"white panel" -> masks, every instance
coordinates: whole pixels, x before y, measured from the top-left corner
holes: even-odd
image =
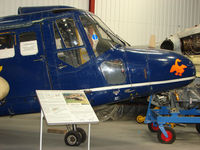
[[[27,6],[46,6],[59,5],[70,6],[86,10],[89,10],[89,0],[0,0],[0,17],[5,16],[12,15],[16,15],[18,7]]]
[[[123,38],[131,44],[138,45],[145,45],[149,43],[149,39],[151,34],[155,34],[157,42],[163,41],[168,36],[184,29],[184,28],[191,27],[197,24],[200,24],[200,0],[96,0],[95,10],[95,14],[101,18],[112,30]]]

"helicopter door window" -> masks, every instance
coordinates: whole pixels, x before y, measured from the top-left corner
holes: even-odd
[[[3,35],[0,34],[0,59],[9,58],[14,57],[15,53],[14,46],[14,35],[8,34],[3,34],[5,35],[1,34]]]
[[[57,53],[58,58],[62,61],[76,68],[84,64],[90,60],[89,56],[86,49],[83,47],[83,43],[77,28],[72,18],[66,18],[62,19],[56,20],[56,25],[55,23],[53,24],[54,32],[56,47],[59,51]]]
[[[63,18],[65,19],[60,19],[56,20],[56,23],[60,34],[63,40],[64,44],[66,48],[71,48],[79,46],[82,46],[83,44],[82,40],[79,33],[74,21],[73,20],[72,18]],[[58,33],[55,33],[55,36],[58,36]],[[57,32],[56,29],[55,32]],[[56,39],[58,39],[57,37]],[[57,47],[58,49],[58,46]]]
[[[35,55],[38,53],[38,48],[36,34],[35,32],[28,32],[20,34],[19,38],[20,40],[20,52],[22,56]]]
[[[120,60],[114,60],[112,61],[104,61],[100,66],[100,67],[105,78],[109,85],[110,84],[121,84],[126,82],[126,77],[124,65],[122,61]]]

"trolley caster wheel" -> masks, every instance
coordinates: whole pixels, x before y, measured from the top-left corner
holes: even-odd
[[[81,143],[84,143],[86,140],[86,132],[81,128],[76,128],[77,131],[80,135],[81,139]]]
[[[81,140],[82,140],[79,132],[77,131],[70,131],[66,133],[64,140],[65,144],[69,146],[79,146],[81,144]]]
[[[200,132],[200,124],[196,124],[196,129],[199,134]]]
[[[171,144],[176,140],[176,136],[175,132],[172,128],[168,127],[165,127],[165,129],[167,133],[168,136],[167,139],[161,131],[160,129],[158,132],[158,139],[161,143],[166,144]]]
[[[148,123],[148,129],[152,132],[158,132],[160,130],[158,124],[156,123]]]
[[[140,124],[143,123],[144,123],[145,119],[145,115],[141,114],[136,117],[136,122]]]

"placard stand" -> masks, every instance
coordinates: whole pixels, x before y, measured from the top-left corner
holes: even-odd
[[[98,117],[97,119],[96,115],[83,91],[62,91],[46,90],[48,91],[41,90],[37,90],[36,92],[42,109],[41,110],[40,131],[40,150],[42,150],[43,144],[43,118],[45,117],[46,120],[48,125],[67,125],[71,124],[75,125],[80,124],[88,124],[88,150],[90,150],[90,141],[91,127],[91,123],[95,123],[99,122]],[[67,132],[66,136],[70,135],[70,131],[69,134]]]

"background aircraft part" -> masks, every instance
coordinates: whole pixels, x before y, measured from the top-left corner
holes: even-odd
[[[177,98],[173,97],[174,99],[175,107],[178,109],[182,109],[186,110],[194,108],[196,109],[200,109],[200,90],[199,79],[196,79],[194,82],[186,87],[176,90],[176,93],[172,92],[172,94],[176,96],[178,95],[178,99],[179,99],[177,102]]]
[[[164,40],[160,47],[161,49],[174,50],[174,46],[173,42],[169,39],[165,39],[167,40]]]
[[[165,106],[169,105],[170,101],[169,100],[169,96],[168,92],[162,92],[164,93],[160,93],[152,95],[152,100],[151,104],[157,107],[153,108],[155,109],[159,109],[160,106]],[[150,97],[148,97],[147,101],[149,102]]]
[[[193,35],[192,35],[182,38],[181,37],[182,49],[182,53],[186,55],[200,55],[200,33],[197,34]]]
[[[172,35],[163,41],[160,46],[161,49],[173,50],[177,52],[181,53],[188,56],[194,64],[196,68],[196,73],[197,77],[200,77],[200,63],[199,59],[200,51],[200,24],[196,26],[191,28],[188,28],[180,32],[176,33],[173,35]]]
[[[0,100],[2,100],[8,95],[10,88],[8,83],[4,78],[0,77]]]
[[[192,61],[195,66],[196,70],[196,76],[199,77],[200,77],[200,55],[188,55],[188,58]]]
[[[183,54],[196,55],[200,54],[200,24],[196,26],[191,28],[188,28],[180,32],[176,33],[173,35],[172,35],[165,40],[164,40],[160,46],[160,48],[165,49],[173,50],[177,51],[181,53],[182,52]]]

